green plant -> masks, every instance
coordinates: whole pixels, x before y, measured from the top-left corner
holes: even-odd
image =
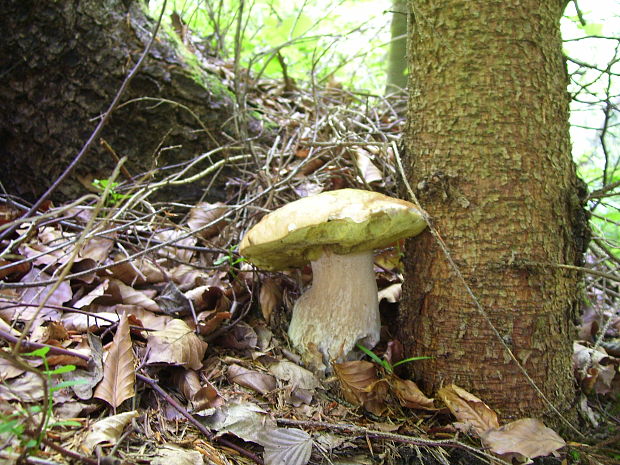
[[[245,261],[244,257],[239,256],[235,252],[236,246],[230,246],[227,250],[227,254],[222,256],[215,260],[213,264],[217,266],[221,265],[225,263],[231,268],[240,263]]]
[[[381,358],[371,351],[358,343],[356,347],[367,355],[376,363],[385,369],[388,373],[392,373],[397,366],[415,361],[428,359],[432,359],[432,357],[426,356],[420,356],[407,358],[399,361],[393,364],[386,360]]]
[[[69,421],[51,421],[53,410],[53,397],[54,393],[64,388],[79,384],[85,383],[85,380],[79,380],[65,381],[55,384],[53,377],[76,370],[74,365],[66,365],[50,369],[47,358],[50,347],[44,347],[28,353],[22,353],[21,357],[38,357],[43,361],[44,370],[38,370],[28,366],[29,369],[40,377],[43,383],[44,397],[42,404],[24,407],[19,406],[11,413],[0,412],[0,436],[13,436],[17,438],[23,451],[22,456],[28,455],[28,451],[39,447],[49,429],[58,426],[81,426],[79,422]],[[41,414],[41,418],[38,423],[34,431],[30,425],[35,424],[34,417]]]
[[[107,179],[100,180],[96,179],[91,183],[98,191],[104,192],[107,188],[109,189],[108,198],[106,199],[106,203],[108,206],[112,206],[116,204],[121,200],[131,197],[128,195],[119,193],[116,190],[120,183],[111,181]]]

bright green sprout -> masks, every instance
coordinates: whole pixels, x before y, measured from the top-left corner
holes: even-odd
[[[411,362],[415,361],[429,359],[433,358],[429,356],[424,356],[412,357],[398,361],[392,365],[386,360],[381,358],[371,351],[358,343],[356,347],[367,355],[376,363],[381,366],[389,373],[393,373],[394,368],[400,365]]]
[[[110,206],[116,204],[122,200],[131,197],[128,195],[119,193],[115,190],[119,186],[119,182],[113,182],[107,179],[100,180],[96,179],[91,183],[95,188],[102,192],[109,186],[109,196],[106,200],[106,204]]]

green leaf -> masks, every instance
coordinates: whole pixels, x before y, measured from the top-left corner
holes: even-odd
[[[432,359],[434,357],[426,356],[418,356],[416,357],[412,357],[405,359],[399,361],[394,364],[393,363],[393,367],[396,367],[402,364],[420,360]]]
[[[598,36],[603,35],[603,24],[593,23],[589,23],[584,26],[582,26],[583,31],[588,35],[591,36]]]
[[[57,426],[69,426],[80,427],[83,425],[79,422],[78,422],[70,420],[64,420],[62,421],[54,422],[47,425],[51,428]]]
[[[80,384],[85,384],[88,382],[84,379],[80,379],[78,380],[74,380],[64,381],[57,384],[50,388],[50,392],[55,392],[62,389]]]
[[[43,371],[43,374],[48,375],[54,375],[66,373],[74,371],[77,367],[74,365],[66,365],[57,367],[53,370],[49,370]]]
[[[27,356],[28,357],[32,356],[36,357],[45,358],[50,349],[49,347],[42,347],[40,348],[35,350],[31,352],[26,353],[22,353],[23,356]]]

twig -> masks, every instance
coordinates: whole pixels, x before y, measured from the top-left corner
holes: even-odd
[[[50,353],[75,357],[82,359],[88,362],[90,361],[90,357],[79,352],[72,351],[67,349],[46,344],[27,341],[23,340],[20,345],[23,349],[31,351],[36,350],[42,348],[48,348]],[[0,339],[3,339],[11,343],[16,344],[19,340],[19,338],[5,331],[0,329]]]
[[[434,440],[415,437],[374,430],[351,424],[340,424],[316,421],[300,420],[295,420],[283,418],[276,418],[278,424],[289,426],[298,426],[308,428],[317,428],[356,434],[370,438],[388,440],[417,446],[430,447],[449,447],[467,450],[476,455],[480,455],[506,465],[509,465],[509,463],[461,442],[453,440]]]

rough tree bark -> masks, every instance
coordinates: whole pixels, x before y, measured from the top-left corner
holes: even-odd
[[[576,177],[569,142],[567,81],[559,27],[563,0],[525,0],[521,2],[446,0],[419,0],[410,3],[413,23],[410,27],[410,95],[405,164],[410,182],[469,285],[508,346],[549,400],[570,419],[575,396],[571,365],[572,324],[579,309],[580,276],[572,271],[538,264],[580,265],[588,238],[587,219],[583,209],[584,189]],[[409,243],[405,292],[400,324],[408,355],[431,355],[433,360],[415,363],[416,377],[429,393],[450,382],[472,391],[500,412],[502,419],[547,415],[551,412],[503,348],[453,272],[434,239],[428,231]],[[551,415],[550,421],[557,425],[557,417]]]
[[[96,120],[107,108],[122,82],[143,51],[153,29],[153,21],[147,18],[141,8],[141,2],[114,0],[55,1],[7,0],[0,3],[0,30],[4,31],[0,49],[0,156],[3,168],[0,172],[0,180],[6,191],[32,199],[44,191],[78,152],[95,126]],[[105,141],[120,156],[128,156],[127,170],[134,176],[154,168],[190,159],[221,144],[223,132],[232,131],[233,100],[219,78],[204,71],[191,56],[184,59],[180,46],[175,47],[166,35],[161,33],[148,58],[123,97],[122,102],[143,98],[166,99],[168,103],[158,100],[145,100],[129,103],[115,111],[101,138],[78,167],[74,176],[60,187],[61,198],[76,198],[94,178],[108,178],[116,162],[101,141]],[[204,179],[169,195],[176,200],[199,197],[209,180]]]

